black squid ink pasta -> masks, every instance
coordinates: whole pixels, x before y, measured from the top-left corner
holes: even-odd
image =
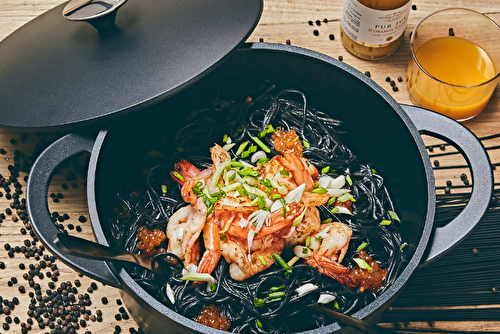
[[[232,324],[227,331],[239,333],[291,333],[312,329],[334,323],[332,319],[307,306],[316,303],[321,294],[333,295],[336,299],[325,306],[350,315],[364,307],[376,298],[395,280],[406,264],[405,243],[391,214],[397,211],[385,186],[383,177],[376,172],[376,166],[369,166],[358,161],[354,153],[341,142],[342,121],[331,118],[328,114],[309,105],[306,93],[293,89],[279,90],[268,83],[238,99],[225,98],[222,91],[208,107],[193,111],[183,124],[179,124],[177,133],[166,134],[165,140],[172,148],[171,154],[164,154],[154,151],[149,152],[142,175],[137,176],[142,188],[132,187],[124,182],[116,199],[116,218],[111,221],[111,231],[117,246],[129,252],[141,253],[137,246],[137,229],[144,225],[149,231],[157,228],[165,232],[169,218],[180,208],[186,205],[180,193],[180,186],[171,180],[170,175],[174,164],[183,157],[201,170],[212,165],[208,149],[227,135],[233,142],[238,143],[256,136],[270,125],[284,131],[294,129],[301,141],[308,142],[302,155],[320,170],[329,165],[329,176],[349,175],[351,193],[356,201],[352,203],[352,215],[335,213],[326,205],[318,207],[322,221],[330,218],[348,225],[353,232],[348,251],[341,264],[353,270],[357,247],[363,243],[369,243],[365,251],[384,269],[389,270],[383,285],[377,292],[364,291],[344,285],[329,277],[319,273],[317,269],[300,260],[292,266],[292,272],[287,274],[284,268],[275,264],[241,283],[228,276],[229,264],[221,257],[212,275],[216,281],[210,290],[206,284],[197,286],[180,279],[183,275],[182,270],[174,268],[171,278],[167,280],[147,270],[133,266],[126,266],[127,271],[145,290],[167,306],[188,318],[195,319],[203,305],[212,304],[221,307],[221,314]],[[256,306],[254,298],[265,299],[271,288],[283,285],[284,296],[280,299]],[[315,284],[319,288],[300,296],[295,290],[307,283]],[[271,149],[270,157],[281,153],[275,150],[270,136],[266,135],[260,140]],[[286,262],[294,256],[293,250],[285,248],[281,256]],[[167,289],[172,289],[175,294],[174,304],[168,296]],[[379,223],[390,220],[394,222],[386,227]],[[234,158],[237,145],[228,152]],[[161,247],[167,248],[166,240]]]

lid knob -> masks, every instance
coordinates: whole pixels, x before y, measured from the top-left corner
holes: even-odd
[[[93,25],[96,29],[100,30],[106,29],[114,25],[116,14],[116,10],[128,0],[72,0],[63,8],[63,17],[68,20],[73,21],[86,21]]]

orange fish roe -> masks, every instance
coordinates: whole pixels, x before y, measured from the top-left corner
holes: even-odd
[[[289,150],[293,153],[299,157],[302,157],[303,149],[302,144],[297,135],[294,129],[287,131],[282,131],[278,130],[271,137],[274,142],[275,149],[279,151],[282,155],[285,151]]]
[[[166,240],[166,236],[164,232],[160,229],[156,228],[152,230],[148,230],[145,226],[138,227],[138,233],[137,237],[139,241],[137,245],[139,249],[143,250],[144,254],[152,254],[155,252],[165,252],[165,248],[156,249],[154,248],[159,246]]]
[[[364,260],[369,264],[372,269],[371,271],[357,267],[349,273],[349,277],[351,280],[350,286],[359,286],[359,290],[362,292],[366,290],[374,292],[378,290],[382,285],[385,278],[387,276],[388,270],[380,268],[378,264],[364,251],[360,250],[358,253],[358,257]]]
[[[227,320],[225,316],[220,316],[221,308],[211,304],[209,305],[203,305],[201,310],[200,310],[199,314],[195,320],[197,322],[210,327],[223,330],[228,330],[231,325],[231,322]]]

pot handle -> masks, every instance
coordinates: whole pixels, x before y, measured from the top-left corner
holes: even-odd
[[[427,265],[450,251],[469,235],[478,224],[487,210],[493,193],[493,176],[491,164],[488,155],[483,146],[476,136],[464,126],[449,117],[418,107],[406,105],[401,105],[421,134],[428,134],[454,144],[463,155],[470,167],[472,178],[472,191],[470,199],[460,214],[445,226],[435,228],[434,235],[428,248],[427,256],[419,267]]]
[[[83,258],[66,254],[55,244],[57,240],[56,235],[60,232],[52,220],[49,210],[47,199],[49,184],[56,169],[64,160],[82,152],[87,152],[91,153],[95,140],[92,136],[74,133],[70,133],[62,137],[53,143],[42,152],[36,160],[29,174],[26,194],[28,214],[34,230],[37,236],[49,251],[55,255],[66,264],[79,272],[108,285],[120,288],[122,287],[122,282],[105,261]]]

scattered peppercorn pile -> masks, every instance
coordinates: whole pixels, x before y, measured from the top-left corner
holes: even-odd
[[[101,333],[103,327],[96,324],[104,322],[113,329],[109,333],[122,333],[122,327],[127,327],[129,333],[141,333],[124,307],[117,291],[102,288],[102,284],[95,282],[60,263],[39,241],[33,230],[28,216],[24,194],[29,171],[38,154],[50,143],[63,134],[59,133],[14,134],[0,133],[0,142],[5,146],[0,149],[0,156],[4,162],[0,167],[0,242],[6,252],[0,258],[0,286],[3,285],[0,294],[0,317],[2,324],[3,333],[80,333],[91,334],[93,325]],[[85,215],[61,212],[61,207],[68,208],[64,201],[82,198],[81,194],[75,195],[79,190],[84,192],[87,156],[79,156],[66,162],[57,170],[50,186],[48,202],[52,220],[59,230],[64,233],[76,233],[85,239],[85,231],[92,231]],[[70,202],[75,212],[86,212],[77,208],[81,204]],[[94,302],[92,297],[96,292],[101,296]],[[111,304],[108,300],[108,296],[117,301]],[[101,297],[105,290],[108,295]]]

